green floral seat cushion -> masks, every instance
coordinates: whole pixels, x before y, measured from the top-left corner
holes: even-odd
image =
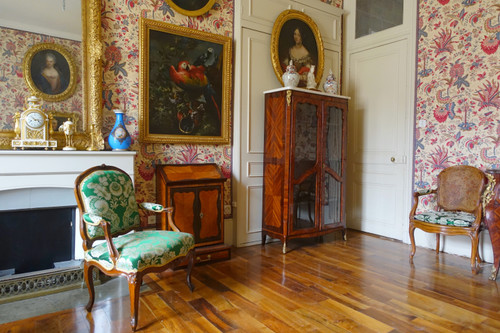
[[[427,211],[415,215],[414,218],[417,220],[430,223],[443,225],[463,227],[470,227],[476,218],[474,214],[463,212],[435,211]]]
[[[110,222],[112,234],[121,231],[125,231],[140,225],[140,220],[137,203],[135,197],[133,185],[131,179],[124,173],[113,170],[101,170],[89,174],[81,183],[80,189],[83,201],[85,213],[97,215],[102,217]],[[104,236],[103,229],[99,226],[87,225],[87,233],[90,238],[94,238]]]
[[[185,256],[190,250],[194,248],[194,236],[188,233],[158,230],[146,230],[139,232],[134,232],[113,238],[113,242],[119,254],[119,257],[116,263],[116,269],[123,272],[137,272],[149,267],[162,266],[179,257]],[[107,269],[113,268],[106,242],[104,242],[85,252],[84,256],[86,261],[98,263]]]

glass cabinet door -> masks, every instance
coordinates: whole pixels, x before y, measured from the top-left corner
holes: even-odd
[[[342,190],[342,151],[343,109],[333,106],[327,106],[325,114],[325,134],[324,138],[326,147],[325,150],[325,160],[324,177],[322,185],[322,196],[321,205],[323,226],[340,223],[342,216],[341,206]]]
[[[293,136],[295,138],[293,156],[293,194],[292,231],[297,230],[311,228],[315,228],[316,211],[315,213],[317,190],[316,191],[317,178],[317,173],[315,168],[317,157],[317,142],[318,124],[317,105],[306,103],[298,103],[296,107]]]

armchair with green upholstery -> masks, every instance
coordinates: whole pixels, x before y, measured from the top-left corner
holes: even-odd
[[[487,180],[485,174],[477,168],[465,165],[450,166],[439,173],[437,180],[437,188],[426,192],[415,192],[413,196],[413,206],[409,216],[409,233],[411,245],[410,261],[412,264],[416,249],[414,234],[415,229],[420,229],[425,232],[436,234],[436,253],[440,253],[440,235],[465,235],[471,239],[471,257],[470,262],[472,273],[478,273],[477,263],[481,262],[478,251],[479,234],[483,215],[481,202],[482,196]],[[437,210],[418,212],[419,198],[424,195],[437,195]]]
[[[80,225],[80,232],[83,240],[84,256],[84,277],[90,296],[86,309],[90,312],[93,306],[95,295],[92,274],[92,269],[96,267],[105,274],[111,276],[124,276],[128,279],[131,307],[131,325],[134,332],[137,326],[138,320],[139,291],[144,274],[163,271],[169,268],[173,268],[183,262],[187,261],[187,281],[188,287],[192,292],[191,272],[194,262],[194,236],[188,233],[179,232],[172,219],[172,208],[165,208],[160,205],[149,203],[137,204],[135,197],[133,183],[129,175],[122,170],[112,166],[101,165],[86,170],[75,179],[75,195],[81,218]],[[169,226],[174,231],[156,230],[141,230],[138,207],[154,212],[167,212]],[[93,243],[104,238],[105,242]]]

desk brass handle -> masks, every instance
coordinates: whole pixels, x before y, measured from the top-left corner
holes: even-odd
[[[211,259],[211,255],[209,254],[206,259],[202,260],[201,257],[198,256],[196,259],[198,262],[203,262],[210,261]]]

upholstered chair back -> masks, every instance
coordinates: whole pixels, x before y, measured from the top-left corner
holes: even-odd
[[[437,190],[438,188],[437,203],[440,209],[447,211],[462,211],[471,213],[476,210],[480,203],[483,190],[487,180],[483,172],[477,168],[470,166],[460,165],[446,168],[438,175],[438,179]]]
[[[101,217],[110,223],[110,230],[112,235],[124,233],[130,230],[140,228],[140,218],[132,181],[130,177],[125,173],[117,170],[97,170],[86,176],[80,184],[80,194],[82,198],[84,212],[89,213],[86,219],[91,219],[93,215]],[[89,239],[102,238],[104,234],[102,227],[97,225],[86,224],[85,230],[86,234]]]

